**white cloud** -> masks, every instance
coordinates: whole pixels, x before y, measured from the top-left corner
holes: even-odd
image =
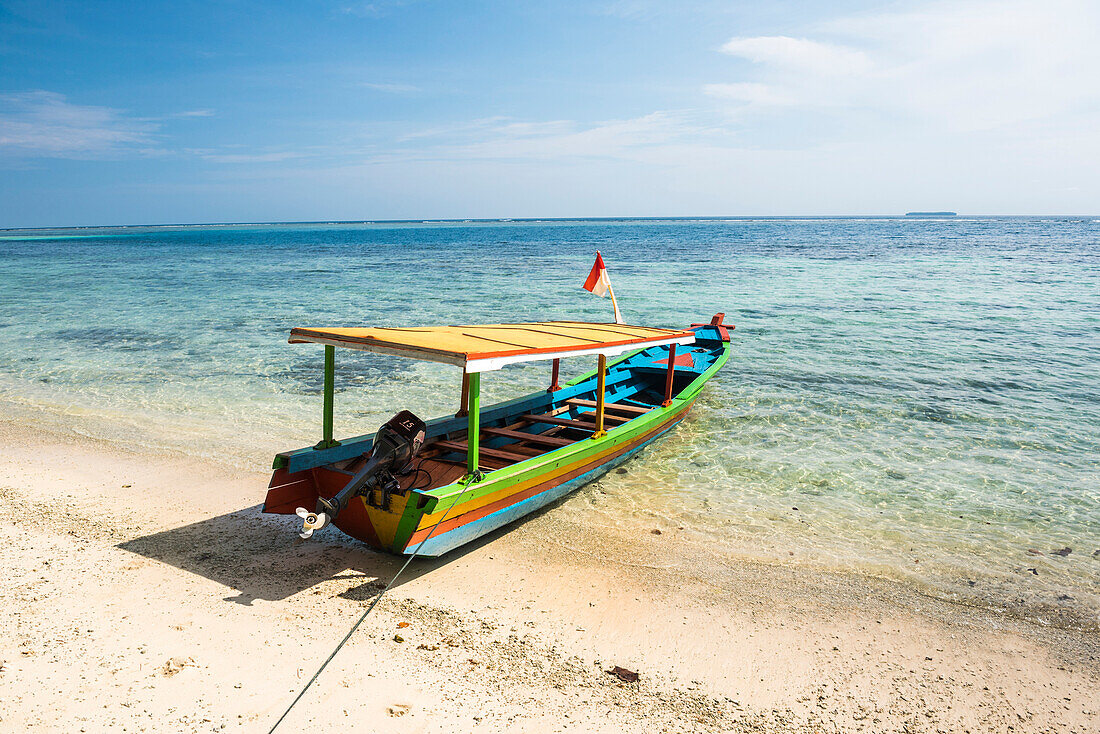
[[[430,127],[403,133],[396,138],[399,143],[405,143],[416,139],[437,138],[443,138],[454,135],[467,134],[473,132],[494,129],[502,122],[506,121],[508,118],[501,116],[491,116],[493,117],[482,118],[467,122]]]
[[[202,159],[218,163],[262,163],[281,162],[301,157],[300,153],[288,152],[246,153],[216,153],[204,151],[195,151]]]
[[[829,75],[862,74],[870,70],[872,65],[867,56],[861,51],[834,44],[784,36],[762,36],[746,38],[733,38],[721,47],[723,53],[744,58],[756,63],[769,64],[803,73]]]
[[[388,83],[362,82],[361,86],[378,91],[394,93],[409,93],[421,91],[418,87],[412,85],[396,83]]]
[[[780,106],[789,104],[793,101],[768,85],[754,82],[742,82],[740,83],[716,84],[704,84],[704,93],[712,97],[757,105]]]
[[[139,149],[153,144],[156,125],[150,121],[126,117],[122,112],[108,107],[77,105],[67,102],[63,95],[46,91],[34,91],[25,93],[0,95],[0,152],[18,156],[61,157],[94,157],[113,154],[126,149]]]
[[[372,2],[356,2],[342,5],[339,9],[340,13],[361,18],[379,18],[388,14],[392,11],[410,4],[416,0],[376,0]]]
[[[1090,0],[961,0],[920,4],[912,8],[836,19],[813,28],[812,39],[769,36],[731,39],[721,51],[755,63],[739,77],[703,87],[706,94],[760,107],[767,98],[819,111],[846,114],[848,123],[875,118],[897,125],[911,124],[959,132],[1081,123],[1081,115],[1100,124],[1100,3]]]
[[[452,136],[429,148],[420,148],[415,156],[436,159],[474,159],[519,161],[539,159],[556,161],[580,158],[621,158],[643,149],[660,147],[695,135],[702,129],[689,121],[683,113],[658,111],[640,117],[585,124],[564,120],[537,122],[520,122],[496,119],[460,129],[469,135]]]

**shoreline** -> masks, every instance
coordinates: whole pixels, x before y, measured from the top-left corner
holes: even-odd
[[[670,532],[640,536],[606,528],[594,533],[553,508],[443,559],[416,561],[317,681],[283,726],[322,725],[339,732],[367,725],[377,730],[602,731],[844,731],[1090,731],[1100,722],[1100,638],[1095,633],[1044,627],[1005,615],[937,600],[895,581],[755,562],[707,560]],[[291,521],[258,513],[267,477],[193,459],[128,451],[95,439],[58,435],[1,422],[0,497],[16,523],[5,524],[4,564],[10,569],[3,620],[14,634],[0,647],[0,678],[9,694],[0,705],[0,730],[19,722],[58,732],[119,726],[141,731],[266,731],[400,563],[333,532],[299,545]],[[605,672],[617,666],[640,673],[639,683],[626,683]]]
[[[898,585],[927,598],[1015,618],[1042,626],[1100,633],[1100,585],[1093,576],[1049,580],[1068,559],[1089,569],[1100,562],[1100,550],[1078,542],[1071,559],[1060,558],[1054,550],[1073,541],[1021,545],[1004,551],[1007,564],[997,569],[962,568],[918,552],[873,559],[874,547],[842,549],[832,546],[814,547],[815,535],[782,535],[788,528],[756,545],[746,533],[732,541],[717,535],[720,525],[697,525],[699,518],[671,516],[680,506],[668,500],[657,506],[637,502],[635,491],[646,488],[644,484],[604,491],[603,476],[591,484],[587,495],[583,488],[555,505],[559,514],[572,515],[572,525],[633,540],[656,528],[673,533],[662,542],[675,544],[696,563],[719,569],[729,564],[787,568],[794,566],[802,573],[851,576]],[[287,445],[310,445],[310,437],[289,438],[236,432],[218,426],[212,436],[201,432],[205,424],[181,422],[175,413],[115,416],[75,403],[63,408],[57,403],[16,402],[0,395],[0,424],[25,424],[33,437],[36,432],[62,440],[86,440],[108,452],[120,451],[148,457],[198,463],[234,475],[249,475]],[[777,508],[774,498],[765,513],[770,521],[778,520],[787,508]],[[644,455],[625,468],[645,475]],[[671,438],[684,433],[695,415],[690,415]],[[257,486],[266,488],[268,476],[265,471]],[[954,549],[962,559],[967,549]],[[805,498],[789,498],[802,506]],[[760,515],[748,521],[759,523]]]

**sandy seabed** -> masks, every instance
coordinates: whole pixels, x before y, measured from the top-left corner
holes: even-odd
[[[550,509],[441,560],[416,560],[282,724],[279,731],[376,732],[1100,732],[1100,634],[1057,629],[929,598],[902,584],[860,576],[708,557],[667,529],[662,534],[581,526],[579,516]],[[0,619],[0,731],[266,732],[402,562],[330,531],[298,543],[294,518],[261,515],[267,473],[244,474],[184,457],[129,452],[106,443],[0,423],[0,504],[4,509]],[[635,683],[608,672],[617,666],[639,674]]]

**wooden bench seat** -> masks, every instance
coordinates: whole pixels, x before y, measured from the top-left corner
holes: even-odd
[[[619,416],[605,411],[604,419],[606,424],[620,425],[627,422],[634,417]],[[581,420],[589,422],[594,425],[596,421],[596,412],[583,412],[578,414],[577,418]]]
[[[593,430],[593,424],[583,421],[558,417],[558,416],[544,414],[540,415],[532,414],[526,414],[521,416],[522,420],[528,423],[543,423],[567,427],[592,432]]]
[[[532,458],[533,455],[517,453],[500,449],[496,449],[479,446],[478,450],[479,456],[483,456],[515,463]],[[435,447],[447,449],[465,454],[468,452],[468,445],[466,441],[436,440],[431,445]]]
[[[482,433],[486,434],[514,439],[520,441],[556,448],[558,448],[572,444],[575,442],[567,439],[515,430],[504,428],[494,428],[488,427],[482,429]]]
[[[530,423],[544,423],[593,432],[595,427],[596,417],[594,412],[579,413],[576,419],[561,418],[557,416],[544,414],[539,415],[533,414],[526,414],[520,417]],[[632,418],[605,413],[605,424],[620,425],[627,422]]]
[[[615,411],[626,414],[630,414],[635,416],[642,415],[648,412],[654,408],[636,406],[619,403],[605,402],[605,411]],[[595,408],[597,405],[596,401],[587,400],[573,398],[575,399],[567,399],[565,403],[579,407]]]

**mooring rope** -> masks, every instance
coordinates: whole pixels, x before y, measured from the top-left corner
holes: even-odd
[[[466,488],[456,496],[444,514],[405,562],[387,585],[378,594],[371,603],[329,655],[287,708],[271,728],[269,734],[273,733],[337,654],[348,641],[357,629],[375,607],[386,592],[390,589],[412,561],[416,558],[423,546],[434,534],[437,529],[448,516],[458,501],[481,476],[481,472],[477,472],[466,479]]]

